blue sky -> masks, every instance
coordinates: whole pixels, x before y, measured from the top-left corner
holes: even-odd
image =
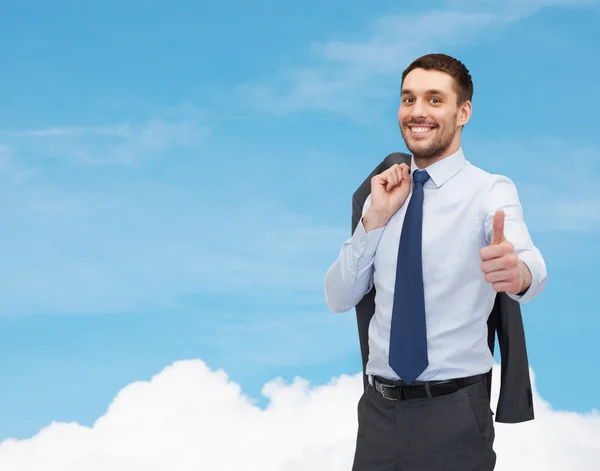
[[[212,3],[120,0],[91,3],[30,1],[4,7],[0,20],[0,200],[2,280],[0,289],[0,439],[29,437],[53,421],[75,421],[90,426],[125,385],[148,378],[178,359],[200,358],[241,384],[244,392],[260,401],[261,385],[274,378],[302,376],[317,384],[360,369],[354,314],[329,314],[323,300],[323,277],[350,231],[351,192],[387,153],[405,150],[396,120],[400,74],[413,58],[428,52],[446,52],[464,61],[474,77],[474,113],[462,140],[467,159],[489,171],[506,174],[517,183],[531,235],[546,259],[550,280],[543,295],[524,308],[529,355],[539,393],[556,408],[582,412],[600,407],[596,344],[600,323],[595,296],[598,281],[600,214],[597,126],[599,120],[598,55],[599,1],[536,0],[529,2],[450,1],[428,3],[428,10],[389,1],[369,2],[306,1],[292,6],[273,1]]]

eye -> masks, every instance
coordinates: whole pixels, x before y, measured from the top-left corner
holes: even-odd
[[[439,98],[432,98],[431,100],[434,104],[438,104],[442,102],[441,101]]]

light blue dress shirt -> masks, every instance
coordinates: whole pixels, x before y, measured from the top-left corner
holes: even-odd
[[[508,295],[515,300],[526,303],[538,296],[545,286],[547,278],[546,265],[540,252],[534,245],[524,220],[518,193],[512,181],[504,176],[488,173],[467,161],[461,147],[456,153],[426,168],[431,177],[424,185],[422,252],[429,365],[417,380],[443,380],[485,373],[493,367],[493,358],[488,345],[487,321],[497,294],[485,279],[481,266],[480,250],[489,245],[492,235],[492,223],[495,212],[501,208],[505,213],[505,236],[514,246],[518,256],[530,269],[533,283],[522,296]],[[393,379],[399,379],[388,363],[390,330],[397,255],[402,225],[411,195],[384,227],[366,233],[361,219],[352,237],[344,242],[338,257],[325,274],[325,302],[332,312],[341,313],[351,309],[375,286],[375,312],[369,327],[369,357],[366,367],[367,374]],[[370,194],[363,205],[363,217],[370,206]],[[411,163],[412,172],[418,170],[413,159]]]

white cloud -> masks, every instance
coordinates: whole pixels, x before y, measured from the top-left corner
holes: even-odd
[[[400,15],[386,15],[374,21],[363,34],[364,39],[360,41],[346,41],[334,40],[311,43],[311,64],[284,69],[272,79],[257,83],[244,84],[239,90],[245,102],[259,110],[283,114],[298,111],[315,110],[336,112],[361,121],[367,108],[373,105],[373,100],[382,97],[389,98],[389,83],[399,84],[401,71],[415,58],[426,53],[447,51],[452,48],[470,43],[493,28],[497,28],[533,15],[545,8],[562,6],[571,7],[595,3],[599,0],[506,0],[502,1],[478,0],[450,0],[445,3],[447,8]]]
[[[445,11],[431,11],[412,17],[401,15],[391,15],[380,18],[371,25],[364,41],[352,42],[335,40],[323,43],[313,43],[310,48],[315,62],[308,66],[284,70],[272,80],[240,86],[240,92],[246,101],[260,110],[278,113],[285,113],[315,109],[351,115],[357,120],[361,117],[353,112],[360,107],[362,113],[372,100],[390,95],[386,80],[392,77],[397,84],[401,70],[415,57],[428,52],[440,43],[447,47],[467,41],[469,37],[494,20],[489,14],[468,13]]]
[[[3,131],[0,136],[22,156],[34,155],[38,165],[45,160],[56,161],[65,161],[71,164],[90,166],[127,166],[136,165],[145,158],[169,149],[197,144],[206,135],[210,128],[202,122],[202,112],[191,106],[184,106],[163,113],[162,117],[140,122],[126,121],[109,125],[52,127],[44,129],[17,131]]]
[[[128,137],[131,133],[130,126],[126,125],[113,125],[115,126],[81,127],[58,127],[36,130],[14,132],[10,134],[16,137],[52,137],[67,136],[69,137],[85,135],[107,136],[118,137]]]
[[[119,392],[105,414],[89,428],[74,423],[53,423],[31,438],[23,440],[7,439],[0,444],[0,468],[4,471],[106,471],[190,471],[194,470],[228,471],[238,469],[250,471],[346,471],[350,469],[356,433],[356,406],[362,389],[361,376],[342,376],[325,385],[313,386],[301,378],[288,385],[277,380],[265,384],[262,392],[270,400],[266,409],[260,409],[221,371],[211,371],[202,361],[178,361],[148,381],[132,383]],[[600,416],[597,411],[585,414],[555,410],[535,392],[536,420],[518,425],[496,424],[497,437],[495,447],[498,454],[498,471],[528,470],[533,471],[595,470],[600,459]],[[495,406],[499,374],[499,369],[495,373],[493,406]]]

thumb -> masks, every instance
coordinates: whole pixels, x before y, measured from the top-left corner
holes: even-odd
[[[404,184],[410,187],[412,179],[411,178],[411,171],[409,166],[406,166],[402,168],[402,184]]]
[[[491,245],[497,245],[505,240],[504,233],[504,228],[505,214],[503,210],[499,210],[495,212],[493,220],[493,231],[491,241]]]

